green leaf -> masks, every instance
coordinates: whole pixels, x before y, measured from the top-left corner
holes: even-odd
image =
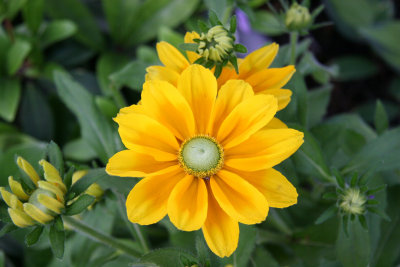
[[[112,82],[110,76],[112,73],[117,71],[124,67],[128,63],[128,59],[124,56],[119,54],[113,53],[105,53],[100,56],[97,62],[96,67],[96,72],[98,81],[103,94],[107,96],[111,96],[113,94],[111,86],[112,86]]]
[[[217,17],[222,18],[227,15],[226,14],[227,10],[231,11],[232,7],[232,6],[229,0],[217,0],[219,1],[211,0],[204,0],[204,4],[205,4],[208,10],[213,10],[216,14]]]
[[[28,55],[31,49],[31,44],[26,41],[21,40],[17,39],[11,46],[8,52],[7,57],[7,66],[8,74],[11,75],[15,74],[18,71],[27,55]]]
[[[64,176],[63,181],[67,188],[68,190],[71,186],[72,182],[72,178],[73,174],[75,171],[75,167],[73,166],[69,168],[67,172],[66,172]]]
[[[344,56],[334,59],[333,63],[339,66],[339,72],[335,79],[341,81],[348,81],[361,80],[377,74],[378,68],[376,64],[370,59],[366,57],[353,55],[351,56]]]
[[[179,46],[183,43],[184,43],[184,37],[182,34],[175,31],[168,27],[162,26],[161,26],[158,32],[158,41],[165,41],[171,44],[179,49],[183,49]],[[196,50],[190,50],[193,51],[197,51],[197,43],[196,45]]]
[[[0,233],[0,237],[4,236],[6,234],[16,230],[19,229],[19,228],[12,223],[8,223],[6,224],[1,228]]]
[[[316,90],[311,90],[307,95],[308,108],[307,111],[307,119],[308,125],[310,128],[314,126],[320,122],[324,116],[326,114],[332,90],[332,86],[325,86],[320,89]]]
[[[54,223],[50,226],[49,237],[51,246],[54,256],[59,259],[62,259],[64,254],[64,248],[65,236],[65,232],[57,229],[58,228],[56,223]]]
[[[74,183],[69,191],[75,193],[75,195],[79,195],[84,192],[87,188],[98,180],[101,179],[109,177],[106,172],[104,168],[100,168],[96,169],[92,169],[88,171],[88,173],[75,183]]]
[[[315,224],[320,224],[324,222],[337,214],[337,207],[335,206],[331,206],[331,207],[327,209],[319,216],[315,222]]]
[[[71,141],[64,145],[63,150],[66,159],[76,160],[77,161],[86,162],[96,158],[96,153],[88,144],[84,139],[80,138]]]
[[[377,171],[384,170],[392,170],[400,168],[400,127],[387,131],[377,138],[371,141],[362,148],[352,159],[345,167],[342,171],[344,173],[350,173],[356,171],[360,173],[363,173],[369,170],[373,170]]]
[[[222,25],[222,24],[217,15],[213,10],[209,10],[209,20],[212,26],[218,25]]]
[[[348,237],[344,232],[340,226],[338,238],[336,242],[336,247],[337,259],[342,263],[344,267],[364,267],[368,265],[370,257],[370,238],[368,234],[357,220],[348,222]]]
[[[175,267],[190,266],[193,264],[197,263],[197,259],[191,254],[183,250],[175,248],[165,248],[161,249],[154,250],[140,258],[140,263],[153,263],[159,266],[168,267]],[[190,265],[187,263],[191,263]]]
[[[26,235],[25,239],[25,243],[28,247],[33,245],[37,243],[43,231],[44,227],[42,226],[36,226],[31,232]]]
[[[19,100],[20,100],[21,90],[19,81],[16,79],[12,79],[0,77],[0,116],[5,120],[10,122],[14,120],[18,106]]]
[[[86,194],[84,194],[82,195],[70,205],[66,207],[65,215],[69,216],[76,215],[82,212],[87,209],[88,205],[89,206],[94,202],[96,198],[93,196]]]
[[[115,117],[118,113],[119,110],[115,104],[114,101],[106,97],[98,96],[96,96],[95,99],[96,105],[100,110],[103,115],[107,118],[111,118]]]
[[[262,10],[264,11],[259,11],[255,12],[254,17],[251,21],[252,27],[252,28],[258,32],[266,34],[270,36],[273,36],[282,34],[286,31],[285,26],[279,19],[278,17],[271,12]]]
[[[142,86],[144,82],[144,79],[146,71],[147,64],[139,60],[135,60],[127,65],[119,71],[115,72],[109,76],[111,80],[117,87],[126,86],[132,89],[140,92],[142,90]]]
[[[199,236],[197,236],[195,241],[196,245],[197,256],[199,260],[200,265],[203,266],[210,266],[209,249],[208,249],[206,244],[204,241],[204,239]]]
[[[305,83],[304,78],[301,74],[297,73],[295,73],[292,78],[290,83],[293,87],[288,87],[293,90],[293,94],[294,94],[297,100],[297,110],[298,118],[301,124],[305,127],[307,127],[308,123],[307,118],[308,102],[307,104],[307,88]]]
[[[7,18],[11,19],[15,18],[14,17],[18,12],[24,6],[28,0],[14,0],[12,1],[7,1],[6,3],[7,7],[7,11],[5,15]]]
[[[400,30],[400,20],[393,20],[385,23],[379,24],[375,26],[362,28],[360,31],[361,35],[369,41],[375,51],[390,65],[396,70],[400,73],[400,47],[396,44],[400,43],[400,36],[398,33]]]
[[[61,177],[63,177],[64,173],[64,162],[63,158],[62,153],[59,147],[55,142],[51,141],[47,147],[47,152],[49,159],[50,163],[59,171]]]
[[[93,96],[78,83],[73,80],[68,74],[59,71],[55,71],[54,76],[54,80],[61,99],[78,118],[81,129],[81,134],[83,138],[97,154],[104,164],[116,151],[116,143],[112,128],[108,121],[102,116],[95,104]]]
[[[384,131],[388,129],[389,125],[389,121],[388,116],[382,103],[380,100],[377,100],[376,105],[374,120],[376,131],[377,129],[378,134],[382,134]]]
[[[41,45],[42,49],[43,49],[59,41],[61,41],[68,38],[72,36],[77,32],[77,29],[76,24],[68,20],[55,20],[57,21],[53,21],[47,25],[42,34],[40,38]]]
[[[44,0],[28,0],[23,9],[23,14],[24,20],[26,24],[33,33],[37,32],[42,22],[44,10]]]
[[[367,209],[368,211],[376,214],[381,217],[385,220],[389,222],[391,221],[390,217],[385,213],[385,211],[379,208],[373,207],[368,207]]]
[[[247,48],[243,45],[239,44],[235,44],[234,46],[234,50],[237,52],[242,53],[247,53]]]
[[[131,32],[128,44],[135,44],[147,42],[153,38],[156,37],[158,29],[162,26],[173,28],[183,22],[187,20],[196,9],[199,3],[199,0],[149,0],[144,2],[138,10],[136,20],[138,23],[133,31]]]
[[[78,0],[62,0],[56,1],[50,0],[46,0],[45,5],[47,9],[48,14],[54,19],[66,19],[72,21],[76,24],[78,30],[76,34],[76,38],[81,42],[86,45],[96,50],[101,50],[104,46],[104,40],[100,31],[100,27],[96,23],[95,19],[83,2]]]

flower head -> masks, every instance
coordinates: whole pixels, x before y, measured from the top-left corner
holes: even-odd
[[[308,28],[312,22],[312,17],[307,7],[298,4],[295,1],[287,11],[286,13],[285,20],[286,27],[290,30],[300,30]]]
[[[365,205],[367,201],[367,199],[365,195],[361,193],[359,189],[357,188],[351,188],[351,187],[346,189],[344,193],[341,197],[341,200],[339,205],[342,210],[346,213],[350,214],[359,215],[363,214],[365,210]]]
[[[3,199],[9,207],[8,212],[14,224],[19,227],[27,227],[38,223],[40,224],[44,224],[48,223],[54,219],[54,217],[60,214],[64,208],[65,193],[67,192],[67,188],[63,182],[58,171],[55,167],[45,160],[40,160],[39,163],[42,167],[44,171],[44,176],[45,180],[41,180],[39,176],[30,163],[21,157],[17,157],[17,164],[20,168],[29,178],[32,183],[33,190],[29,189],[20,182],[16,180],[11,176],[9,178],[9,185],[11,189],[11,192],[7,191],[4,187],[0,187],[0,192]]]
[[[106,170],[111,175],[134,177],[145,177],[131,190],[126,202],[128,218],[133,222],[145,225],[156,223],[168,214],[171,221],[177,228],[185,231],[202,230],[207,243],[211,250],[220,257],[229,256],[237,247],[239,232],[238,223],[253,224],[262,222],[267,216],[269,207],[283,208],[297,203],[297,191],[282,174],[271,168],[287,158],[299,148],[303,141],[303,133],[286,127],[283,123],[276,123],[274,116],[278,109],[277,99],[273,95],[255,94],[252,86],[242,80],[229,80],[218,90],[217,80],[210,70],[195,64],[186,68],[178,77],[175,86],[168,82],[158,80],[145,82],[142,94],[141,104],[123,108],[115,119],[119,126],[119,134],[127,149],[119,152],[109,159]]]
[[[198,54],[203,57],[207,60],[211,60],[217,62],[221,62],[226,59],[229,54],[233,51],[233,40],[228,31],[221,25],[213,26],[207,33],[202,33],[199,39]]]

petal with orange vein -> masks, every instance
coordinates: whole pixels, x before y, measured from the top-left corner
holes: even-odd
[[[278,52],[279,46],[275,43],[263,47],[251,53],[247,56],[244,59],[241,63],[239,67],[239,78],[244,79],[248,77],[261,70],[268,68],[274,59]]]
[[[185,231],[191,231],[200,229],[203,225],[207,215],[208,199],[207,190],[204,179],[194,177],[188,175],[179,182],[172,191],[168,201],[168,215],[172,223],[179,229]]]
[[[130,192],[127,198],[126,203],[128,219],[132,222],[144,225],[152,224],[157,222],[163,218],[167,213],[167,203],[171,192],[177,183],[186,175],[179,166],[173,166],[156,175],[149,176],[143,179],[138,183],[134,187]]]
[[[113,155],[109,160],[106,166],[106,172],[111,175],[119,176],[124,177],[142,177],[147,176],[174,165],[178,165],[177,161],[159,161],[155,160],[152,156],[145,154],[139,153],[133,150],[123,150]]]
[[[219,91],[218,95],[213,112],[212,117],[212,122],[210,125],[211,129],[210,130],[211,135],[216,135],[222,123],[225,119],[237,105],[250,97],[254,95],[252,88],[249,84],[242,80],[229,80],[226,84],[225,83]]]
[[[238,244],[239,236],[239,229],[238,222],[230,217],[223,211],[214,197],[211,191],[208,187],[208,211],[207,218],[202,229],[204,237],[206,241],[208,246],[214,253],[220,257],[227,257],[231,255],[236,249]]]
[[[177,138],[184,140],[194,135],[195,133],[195,123],[192,111],[186,100],[178,90],[171,84],[165,81],[149,81],[144,84],[142,96],[142,105],[146,113],[169,129]]]
[[[298,195],[296,189],[281,173],[277,171],[272,168],[269,169],[252,172],[233,170],[232,171],[236,173],[251,184],[256,188],[264,195],[267,200],[270,207],[279,208],[284,208],[296,204]]]
[[[286,159],[295,152],[302,145],[304,135],[303,133],[293,129],[271,129],[267,130],[263,130],[258,132],[242,143],[237,146],[225,150],[225,159],[224,163],[226,166],[245,171],[254,171],[271,168]]]
[[[277,101],[275,97],[271,95],[257,95],[247,99],[236,106],[221,124],[217,135],[217,139],[224,147],[224,149],[232,147],[237,145],[249,138],[253,134],[269,123],[276,113],[277,109]]]
[[[185,57],[181,54],[179,50],[172,45],[164,41],[157,43],[156,47],[159,59],[166,67],[170,68],[179,73],[180,73],[189,66],[189,63]]]
[[[190,66],[183,72],[178,81],[178,89],[185,98],[191,107],[196,123],[196,133],[201,134],[206,134],[212,110],[213,109],[217,93],[217,83],[215,78],[211,71],[198,64],[195,64]]]
[[[247,224],[253,224],[262,222],[266,217],[268,213],[269,207],[268,203],[264,196],[253,186],[235,173],[226,170],[222,170],[210,179],[210,184],[213,194],[221,207],[228,215],[242,223]]]
[[[114,119],[119,125],[119,129],[118,129],[121,139],[126,147],[134,150],[140,153],[151,155],[157,160],[162,161],[169,161],[177,159],[177,152],[179,149],[179,145],[174,135],[164,126],[155,120],[143,114],[131,113],[126,114],[120,114]]]

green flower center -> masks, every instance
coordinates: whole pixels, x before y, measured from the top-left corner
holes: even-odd
[[[209,136],[205,135],[200,135],[189,139],[183,142],[180,149],[178,158],[179,162],[182,167],[187,173],[196,177],[203,178],[208,178],[218,172],[222,168],[223,164],[223,158],[224,156],[223,149],[219,143],[213,138]]]
[[[340,204],[340,206],[346,213],[355,214],[363,214],[365,210],[364,204],[367,202],[366,198],[358,189],[350,188],[345,191],[344,195]]]
[[[211,60],[217,62],[222,62],[226,58],[233,48],[233,39],[229,35],[227,31],[221,25],[217,25],[210,29],[205,35],[203,32],[199,39],[200,39],[198,50],[198,54],[203,57],[207,60]]]

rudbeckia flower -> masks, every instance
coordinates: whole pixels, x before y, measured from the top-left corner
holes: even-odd
[[[257,50],[251,53],[243,59],[238,59],[239,73],[234,70],[233,66],[228,65],[222,69],[222,74],[217,78],[219,89],[229,80],[234,79],[240,79],[245,81],[251,85],[255,94],[270,94],[275,96],[278,100],[278,110],[285,108],[290,101],[292,93],[290,90],[281,88],[290,80],[296,69],[291,65],[281,68],[269,68],[274,59],[277,54],[279,47],[277,43],[273,43]],[[179,76],[186,68],[194,63],[201,55],[191,51],[186,52],[187,58],[182,54],[175,47],[164,41],[157,44],[156,48],[160,60],[164,66],[151,66],[147,68],[146,81],[155,80],[165,80],[176,86],[178,81]],[[200,38],[199,34],[195,32],[188,32],[185,36],[185,43],[194,43],[193,39]]]
[[[253,224],[262,222],[267,216],[269,207],[283,208],[297,203],[297,192],[288,180],[279,172],[272,168],[295,152],[303,142],[303,133],[293,129],[269,127],[278,107],[276,98],[271,95],[255,95],[251,86],[242,80],[229,80],[218,92],[216,79],[210,70],[196,64],[186,68],[178,78],[176,87],[165,81],[148,81],[144,83],[141,104],[121,109],[115,120],[119,125],[119,133],[123,142],[127,149],[117,153],[109,159],[106,170],[110,175],[130,177],[145,177],[131,189],[126,201],[127,214],[130,221],[143,225],[155,224],[168,214],[171,221],[178,229],[186,231],[202,230],[206,241],[211,250],[220,257],[231,255],[237,246],[239,235],[238,223]]]

